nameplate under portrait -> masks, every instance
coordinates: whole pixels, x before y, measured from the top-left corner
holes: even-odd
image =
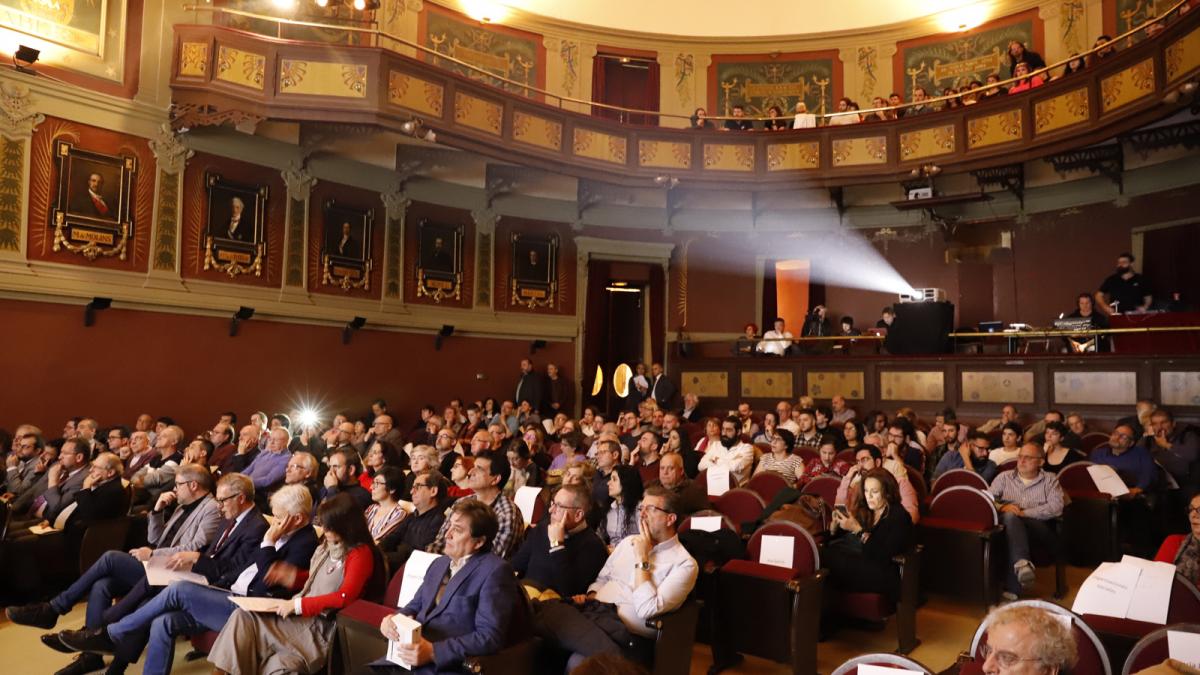
[[[205,183],[207,190],[207,216],[204,240],[204,270],[215,269],[232,277],[251,273],[260,277],[267,247],[265,222],[266,204],[269,191],[267,186],[241,183],[228,180],[212,171],[205,173]]]
[[[417,279],[416,290],[417,297],[427,297],[439,304],[444,299],[461,300],[463,281],[463,250],[464,228],[461,224],[457,225],[431,222],[423,218],[417,226],[418,253],[416,275]]]
[[[373,236],[374,210],[367,208],[358,208],[330,199],[323,204],[324,237],[321,257],[322,265],[321,284],[340,287],[343,291],[348,292],[353,289],[370,290],[370,274],[373,268],[371,245]]]
[[[53,144],[57,167],[57,187],[55,203],[52,209],[50,226],[54,233],[53,251],[67,250],[93,260],[99,257],[116,257],[126,260],[127,245],[133,234],[133,187],[137,169],[137,157],[105,154],[76,147],[72,142],[59,140]]]

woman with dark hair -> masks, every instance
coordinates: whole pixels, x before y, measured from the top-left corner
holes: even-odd
[[[713,122],[707,119],[707,114],[705,108],[701,107],[697,107],[690,118],[690,128],[694,129],[713,130],[714,126]]]
[[[467,486],[467,471],[465,458],[457,453],[451,451],[442,460],[439,466],[439,473],[449,478],[450,484],[447,490],[447,497],[455,499],[473,494],[473,490]]]
[[[1018,40],[1013,40],[1009,43],[1007,52],[1008,74],[1010,79],[1017,76],[1016,71],[1016,65],[1023,62],[1028,65],[1029,72],[1033,72],[1046,67],[1046,63],[1039,53],[1029,50],[1023,43]]]
[[[598,529],[599,536],[611,549],[616,547],[624,537],[638,534],[638,516],[637,507],[642,498],[644,488],[639,469],[628,465],[616,465],[608,479],[608,494],[611,499],[605,508],[602,521]]]
[[[744,326],[743,336],[739,337],[735,344],[735,355],[754,355],[759,340],[758,335],[758,326],[753,323],[749,323]]]
[[[773,411],[767,411],[763,417],[763,431],[752,439],[754,444],[765,444],[770,445],[777,436],[779,426],[779,422],[777,413]]]
[[[781,116],[782,112],[778,106],[773,105],[768,108],[767,113],[768,119],[765,120],[763,129],[766,131],[781,131],[790,128],[790,121],[784,120]]]
[[[364,461],[364,470],[359,475],[359,481],[364,489],[371,491],[373,478],[384,466],[391,466],[402,470],[408,466],[407,456],[402,453],[392,442],[381,439],[374,443],[368,452]]]
[[[1086,68],[1086,59],[1076,53],[1071,55],[1069,60],[1064,69],[1063,77],[1082,72]]]
[[[365,514],[373,540],[378,543],[400,524],[408,513],[398,504],[406,485],[406,478],[403,470],[393,466],[385,466],[377,472],[372,482],[371,492],[372,504],[367,507]]]
[[[482,418],[487,421],[492,420],[499,412],[499,405],[494,397],[488,397],[483,401],[482,410],[483,408]]]
[[[849,449],[856,449],[862,445],[866,434],[863,424],[856,419],[852,418],[844,423],[841,430],[843,434],[834,437],[839,451]]]
[[[1093,50],[1098,50],[1093,55],[1094,60],[1103,60],[1115,54],[1117,49],[1112,37],[1106,34],[1102,34],[1096,40],[1093,45]]]
[[[912,542],[913,527],[911,517],[901,504],[899,486],[894,476],[886,469],[873,469],[867,472],[851,508],[847,510],[835,509],[830,528],[832,538],[822,555],[822,562],[830,571],[830,582],[839,590],[851,592],[884,593],[894,600],[899,596],[900,574],[892,558],[908,550]]]
[[[1087,459],[1081,452],[1063,445],[1063,439],[1068,431],[1066,425],[1057,421],[1052,421],[1045,424],[1044,435],[1044,450],[1045,460],[1042,468],[1048,472],[1059,473],[1064,467],[1073,463]]]
[[[283,562],[275,562],[264,577],[266,583],[300,590],[293,598],[276,601],[275,613],[236,610],[222,628],[209,655],[209,661],[217,668],[232,675],[284,672],[309,674],[323,671],[329,656],[336,626],[331,619],[321,616],[325,610],[337,610],[377,590],[371,586],[381,586],[382,575],[376,572],[376,561],[381,557],[374,543],[363,512],[348,494],[339,494],[322,503],[318,510],[318,519],[324,529],[323,541],[313,554],[308,571]]]

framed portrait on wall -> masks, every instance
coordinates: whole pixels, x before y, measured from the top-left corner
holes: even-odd
[[[554,306],[557,289],[557,258],[559,239],[556,234],[544,235],[531,235],[514,232],[511,237],[512,260],[510,282],[512,303],[532,308]]]
[[[207,215],[204,242],[204,270],[216,269],[232,276],[250,273],[260,277],[267,244],[265,216],[269,187],[233,182],[212,171],[205,173],[205,183],[207,190]]]
[[[65,249],[91,259],[116,256],[125,261],[128,242],[133,234],[133,185],[137,169],[137,158],[133,156],[110,155],[79,148],[70,142],[59,140],[53,146],[58,169],[56,201],[51,213],[50,227],[54,230],[54,252]]]
[[[330,199],[323,206],[322,284],[339,286],[345,291],[356,289],[370,290],[370,273],[373,267],[371,247],[374,215],[373,209],[356,208]]]
[[[451,298],[457,300],[461,298],[463,278],[463,248],[464,228],[461,224],[455,225],[430,222],[426,219],[422,219],[417,226],[418,251],[417,256],[417,296],[430,298],[439,304],[442,299]]]

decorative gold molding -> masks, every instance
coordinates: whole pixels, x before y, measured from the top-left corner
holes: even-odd
[[[232,279],[239,275],[253,272],[254,276],[261,277],[262,264],[264,255],[264,244],[260,241],[255,247],[256,254],[254,260],[249,265],[243,265],[235,261],[224,263],[218,262],[213,255],[213,236],[206,236],[205,255],[203,269],[206,271],[212,269],[226,273]]]
[[[332,285],[340,287],[345,293],[353,289],[370,290],[370,275],[373,268],[373,259],[365,260],[365,265],[360,280],[354,281],[350,275],[334,275],[329,255],[323,255],[323,264],[322,285]]]
[[[120,223],[120,238],[111,247],[106,249],[95,241],[89,241],[82,245],[72,243],[65,234],[65,214],[60,211],[55,214],[55,235],[52,250],[58,252],[63,249],[83,256],[90,261],[100,257],[111,257],[116,256],[123,262],[126,258],[129,223]]]

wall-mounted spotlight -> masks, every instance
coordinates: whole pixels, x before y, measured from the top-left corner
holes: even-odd
[[[435,351],[440,351],[441,346],[444,339],[451,336],[454,332],[455,328],[453,325],[443,325],[435,337]]]
[[[18,71],[36,75],[36,71],[32,68],[34,63],[37,62],[40,56],[40,50],[24,45],[20,45],[13,55],[13,60],[14,66]]]
[[[935,164],[925,164],[910,171],[910,175],[914,178],[931,178],[942,173],[942,168]]]
[[[538,350],[543,349],[547,346],[547,341],[540,339],[536,339],[538,340],[533,340],[530,344],[529,354],[534,355]]]
[[[112,302],[111,298],[95,297],[85,305],[84,318],[84,327],[91,327],[94,323],[96,311],[104,310],[110,307]]]
[[[343,331],[342,340],[343,344],[349,344],[353,332],[359,330],[365,325],[366,321],[364,317],[355,316],[351,321],[346,324]]]
[[[654,177],[654,183],[660,187],[665,187],[669,189],[676,187],[679,183],[679,179],[667,174],[662,174]]]
[[[436,142],[436,133],[433,129],[426,127],[420,118],[413,118],[404,122],[400,126],[400,131],[406,135],[416,138],[424,140],[431,143]]]
[[[238,333],[240,322],[248,320],[256,313],[254,308],[242,306],[232,316],[229,332],[229,336],[234,338]]]

